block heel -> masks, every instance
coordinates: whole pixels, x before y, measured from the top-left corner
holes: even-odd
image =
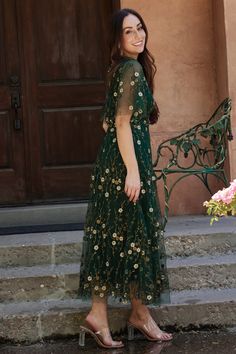
[[[134,339],[134,327],[130,324],[129,323],[127,324],[128,330],[128,340],[130,341]]]
[[[80,327],[79,336],[79,346],[84,347],[85,345],[85,333],[86,333],[84,329]]]

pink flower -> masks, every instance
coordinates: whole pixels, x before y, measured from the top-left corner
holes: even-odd
[[[211,199],[215,201],[221,201],[226,204],[230,204],[235,196],[236,196],[236,179],[231,182],[230,181],[230,186],[227,188],[223,188],[223,190],[219,190],[218,192],[213,195]]]
[[[230,187],[229,187],[232,191],[232,192],[236,193],[236,179],[235,179],[231,182],[230,183]]]

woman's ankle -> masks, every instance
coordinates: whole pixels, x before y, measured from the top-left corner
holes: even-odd
[[[91,313],[93,314],[104,315],[102,314],[107,315],[107,300],[106,298],[102,299],[95,295],[94,295],[92,299],[92,306],[90,312]]]
[[[132,317],[142,320],[148,319],[147,318],[149,315],[149,311],[146,305],[142,304],[141,304],[137,306],[133,306],[132,309],[130,317]]]

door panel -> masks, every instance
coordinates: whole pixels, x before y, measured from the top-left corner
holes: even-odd
[[[27,123],[29,148],[28,153],[31,169],[31,197],[33,201],[49,200],[86,199],[88,195],[89,178],[103,135],[99,114],[105,97],[105,90],[104,79],[109,60],[108,51],[109,19],[113,10],[114,2],[105,0],[91,0],[87,1],[79,0],[42,0],[38,2],[31,0],[21,0],[18,4],[21,21],[20,29],[23,42],[23,58],[25,65],[25,93],[28,104],[27,111],[28,119]]]
[[[104,133],[99,120],[99,114],[105,98],[105,89],[104,80],[109,60],[108,36],[110,31],[110,20],[112,12],[119,7],[119,1],[105,0],[38,0],[0,0],[0,163],[0,206],[53,201],[80,200],[87,199],[90,174]]]
[[[23,118],[22,111],[20,107],[15,110],[11,107],[11,95],[18,95],[22,105],[19,52],[16,23],[16,12],[14,0],[0,0],[0,206],[13,203],[17,204],[25,201],[26,195],[26,177],[24,173],[25,169],[24,143],[23,126]],[[20,123],[20,126],[15,126],[16,123]]]

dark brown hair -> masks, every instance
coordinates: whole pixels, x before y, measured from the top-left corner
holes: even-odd
[[[147,48],[146,46],[148,38],[148,33],[147,28],[140,14],[135,11],[135,10],[127,8],[122,9],[117,11],[113,14],[111,26],[112,28],[110,39],[110,65],[107,78],[107,82],[111,80],[112,75],[115,70],[117,66],[123,58],[120,52],[119,45],[121,42],[123,31],[123,22],[124,18],[130,14],[135,15],[139,19],[146,34],[145,46],[143,52],[139,54],[137,59],[143,67],[144,74],[146,78],[147,82],[152,93],[153,93],[154,89],[154,78],[156,71],[156,67],[154,58]],[[160,112],[157,104],[154,100],[154,108],[150,114],[149,119],[151,125],[157,122],[160,114]]]

